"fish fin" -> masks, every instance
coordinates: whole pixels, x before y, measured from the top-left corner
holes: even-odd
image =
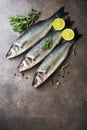
[[[65,19],[65,23],[66,25],[64,26],[68,27],[72,27],[75,22],[73,20],[72,22],[69,16]]]
[[[76,28],[74,29],[75,35],[75,39],[74,37],[75,41],[76,41],[80,39],[83,35],[84,34],[79,33],[78,29]]]

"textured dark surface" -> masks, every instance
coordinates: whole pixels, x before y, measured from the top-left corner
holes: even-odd
[[[0,130],[87,130],[87,0],[0,0]],[[12,31],[10,24],[9,26],[8,18],[9,16],[19,14],[27,14],[28,9],[32,7],[42,12],[42,16],[41,19],[45,19],[55,12],[60,6],[65,5],[66,9],[70,14],[72,20],[75,20],[75,25],[84,36],[77,42],[77,55],[70,58],[70,65],[67,69],[65,73],[58,76],[57,70],[54,75],[47,80],[47,82],[42,85],[39,89],[35,89],[31,86],[34,75],[38,65],[29,71],[24,73],[24,79],[17,71],[17,67],[23,56],[23,55],[19,57],[12,60],[6,60],[5,56],[11,44],[11,42],[15,40],[18,36],[18,34]],[[58,79],[61,83],[56,89],[56,83]],[[69,74],[67,73],[69,70]],[[16,74],[16,76],[13,75]]]

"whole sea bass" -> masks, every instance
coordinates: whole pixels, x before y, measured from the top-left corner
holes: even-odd
[[[61,31],[50,31],[47,36],[46,36],[32,48],[31,48],[27,54],[21,62],[18,67],[18,69],[20,72],[31,68],[34,66],[46,57],[56,46],[57,45],[59,44],[62,39],[62,38],[61,34],[63,30]],[[44,50],[42,48],[47,40],[51,39],[50,38],[52,39],[52,47],[48,49]],[[69,20],[71,19],[69,17],[65,20],[66,26],[65,24],[65,29],[67,27],[71,27],[74,22]]]
[[[38,87],[40,85],[48,79],[55,71],[61,64],[66,58],[69,52],[70,48],[75,41],[76,39],[71,40],[73,41],[66,41],[60,45],[55,48],[45,59],[44,62],[43,60],[37,71],[32,84],[34,88]]]
[[[65,12],[64,11],[64,7],[61,7],[55,14],[46,20],[41,21],[31,27],[20,36],[13,44],[10,48],[6,55],[7,58],[9,59],[17,56],[21,54],[33,46],[45,36],[49,31],[51,29],[53,20],[58,17],[63,17],[67,15],[69,13]]]

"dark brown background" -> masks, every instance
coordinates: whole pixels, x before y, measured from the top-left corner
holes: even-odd
[[[87,130],[87,0],[0,0],[0,130]],[[42,12],[41,20],[47,18],[60,8],[63,5],[65,5],[66,9],[70,14],[71,19],[76,21],[74,27],[78,27],[79,31],[84,35],[77,43],[77,56],[69,58],[70,64],[65,73],[58,76],[58,71],[43,84],[39,89],[35,89],[31,87],[32,82],[35,72],[38,67],[38,65],[29,71],[25,72],[24,79],[17,71],[17,67],[23,56],[23,55],[19,57],[12,60],[6,60],[5,56],[11,44],[11,42],[15,40],[18,36],[18,34],[12,31],[10,24],[9,26],[8,17],[10,16],[18,14],[26,15],[29,8],[33,7],[37,10]],[[56,89],[56,83],[58,79],[62,83]],[[71,73],[67,74],[68,70]],[[14,76],[15,72],[17,76]],[[28,79],[25,79],[27,75]]]

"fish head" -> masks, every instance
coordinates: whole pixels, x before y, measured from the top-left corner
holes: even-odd
[[[44,72],[36,72],[36,74],[33,81],[32,85],[35,89],[36,88],[42,84],[46,79],[46,76]]]
[[[30,69],[32,66],[32,58],[28,57],[24,57],[24,58],[21,62],[18,67],[19,72],[20,72]]]
[[[14,57],[18,55],[19,51],[19,46],[17,45],[12,45],[6,55],[7,58],[9,59]]]

